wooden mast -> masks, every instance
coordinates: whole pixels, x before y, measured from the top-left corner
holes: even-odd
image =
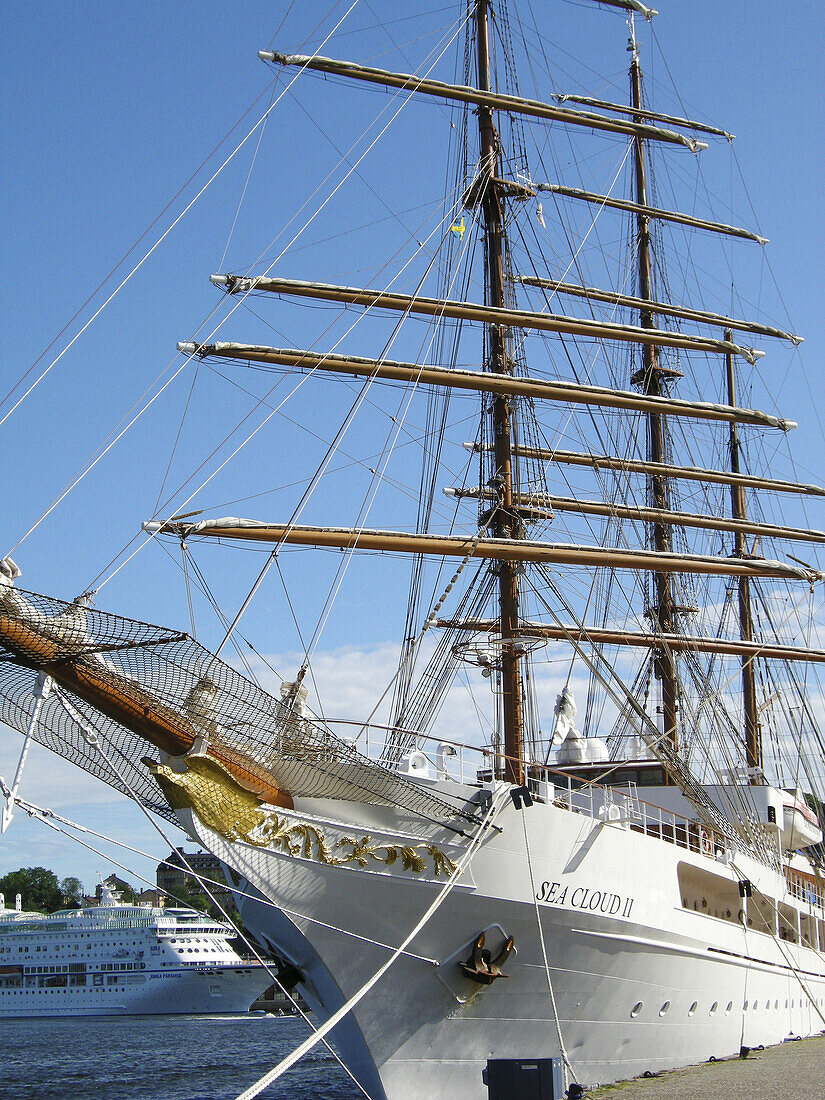
[[[745,725],[746,761],[750,784],[761,783],[762,756],[761,733],[759,725],[757,708],[754,657],[742,656],[742,668],[743,706]],[[753,642],[753,631],[749,579],[741,575],[738,580],[738,595],[740,636],[743,641],[749,643]],[[747,517],[744,488],[742,484],[731,484],[732,515],[736,521],[745,521]],[[734,475],[740,475],[740,456],[737,424],[730,424],[730,446],[731,470]],[[729,400],[735,397],[735,377],[732,357],[726,353],[727,392]],[[744,532],[738,529],[734,534],[735,555],[744,559],[748,554]]]
[[[663,732],[676,749],[677,743],[678,684],[674,659],[670,648],[657,647],[654,654],[654,671],[661,684],[663,720]],[[639,269],[639,297],[646,302],[653,302],[650,230],[650,217],[641,210],[636,216]],[[657,631],[667,635],[676,632],[670,575],[664,572],[655,572],[656,605],[652,610]],[[655,344],[643,344],[642,349],[642,370],[633,380],[641,383],[646,395],[662,397],[661,372],[658,362],[658,352]],[[652,411],[648,414],[649,458],[652,463],[665,463],[665,444],[666,420],[662,414]],[[646,171],[645,142],[637,134],[634,138],[636,197],[638,206],[649,207]],[[641,71],[635,33],[635,25],[631,14],[630,23],[631,32],[630,49],[632,57],[630,70],[632,105],[635,112],[642,109]],[[661,511],[670,511],[667,481],[663,475],[653,474],[649,480],[653,507]],[[652,522],[652,544],[657,553],[670,551],[670,533],[667,524]],[[653,311],[643,306],[640,311],[640,326],[651,330],[656,328]]]
[[[520,656],[514,641],[518,633],[519,597],[518,567],[515,562],[502,560],[498,565],[502,650],[502,678],[505,778],[511,783],[522,784],[524,779],[522,763],[523,722]],[[480,168],[483,187],[481,204],[484,223],[487,269],[487,303],[496,308],[505,309],[503,205],[498,182],[500,178],[498,140],[490,105],[480,105],[478,109],[481,160]],[[496,538],[519,538],[520,526],[513,504],[512,412],[509,397],[499,394],[494,399],[492,409],[494,444],[495,477],[500,487],[500,496],[492,525]],[[475,17],[476,23],[478,86],[484,92],[491,91],[488,0],[477,0]],[[507,353],[506,330],[501,324],[489,324],[490,371],[502,374],[513,374],[513,365]]]

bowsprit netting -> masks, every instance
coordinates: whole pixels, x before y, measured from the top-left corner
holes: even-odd
[[[161,815],[173,816],[143,760],[155,749],[176,758],[191,753],[208,755],[244,786],[268,800],[268,794],[345,799],[400,807],[437,821],[471,814],[360,754],[353,746],[326,728],[288,693],[285,700],[277,700],[202,647],[188,635],[94,609],[77,600],[72,604],[4,585],[0,586],[0,720],[25,733],[35,706],[34,692],[39,674],[50,676],[55,688],[44,701],[33,732],[37,741],[119,790],[131,790]]]

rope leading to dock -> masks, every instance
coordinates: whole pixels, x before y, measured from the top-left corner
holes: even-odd
[[[529,844],[526,814],[522,812],[526,856],[535,908],[538,933],[542,954],[547,983],[558,1041],[565,1072],[565,1078],[564,1085],[566,1090],[571,1080],[578,1083],[578,1079],[572,1065],[564,1044],[560,1020],[552,982],[550,967],[547,952],[538,899]]]
[[[463,872],[467,868],[498,813],[509,799],[510,785],[503,785],[494,794],[489,808],[480,826],[457,865],[455,872],[443,886],[432,903],[400,945],[393,952],[389,958],[362,987],[317,1030],[276,1066],[238,1096],[235,1100],[251,1100],[279,1078],[322,1040],[366,995],[377,983],[428,922],[450,894]]]

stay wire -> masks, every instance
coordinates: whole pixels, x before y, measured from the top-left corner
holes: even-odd
[[[300,236],[331,200],[333,196],[353,173],[361,162],[402,110],[409,100],[409,96],[396,111],[378,134],[359,158],[356,163],[321,204],[313,213],[301,229],[295,234],[290,242],[272,262],[267,269],[267,273],[275,265],[284,253],[290,246]],[[273,409],[260,423],[209,476],[179,505],[179,510],[184,507],[231,461],[272,418],[281,406],[279,405]],[[146,539],[137,546],[135,550],[110,573],[102,580],[97,590],[101,588],[106,584],[139,553],[155,538],[158,532],[151,532]],[[306,374],[287,397],[281,404],[282,405],[299,390],[306,380],[314,374],[316,367],[307,374]],[[246,299],[251,292],[252,287],[240,296],[230,311],[229,315],[223,321],[227,320],[229,316],[244,303]],[[302,66],[296,76],[284,90],[273,105],[273,108],[282,97],[304,70],[305,66]],[[270,394],[266,394],[264,399],[258,402],[256,408],[263,404],[266,398]],[[94,585],[103,575],[104,569],[98,576],[93,583]],[[355,0],[348,11],[351,11],[359,1]],[[458,33],[458,31],[463,24],[460,24],[453,34]],[[126,546],[132,545],[135,540],[133,538]],[[243,419],[247,419],[253,414],[251,412]],[[359,322],[356,321],[352,327]],[[333,30],[330,35],[335,32]]]
[[[476,853],[489,829],[509,798],[509,785],[504,785],[495,792],[488,811],[448,881],[443,884],[436,897],[413,928],[386,962],[382,964],[369,980],[316,1031],[314,1036],[303,1042],[288,1056],[251,1086],[238,1096],[235,1100],[252,1100],[296,1063],[348,1015],[372,989],[425,926],[447,898]]]
[[[317,1031],[312,1022],[289,991],[282,983],[277,975],[263,958],[245,932],[235,925],[227,911],[207,884],[205,879],[194,869],[183,850],[178,849],[179,855],[187,871],[201,886],[209,899],[222,915],[227,923],[234,927],[238,935],[257,961],[266,971],[311,1029]],[[90,745],[98,750],[108,768],[125,790],[128,796],[138,807],[149,823],[171,850],[175,851],[175,845],[144,804],[143,800],[132,790],[106,751],[101,737],[88,717],[78,712],[90,729],[84,731],[84,737]],[[318,1041],[323,1041],[327,1049],[369,1100],[369,1094],[325,1038],[325,1035],[320,1035]],[[68,701],[63,695],[62,690],[58,689],[58,698],[65,707]]]
[[[171,224],[167,228],[92,316],[35,382],[0,421],[0,428],[12,413],[39,382],[89,327],[123,287],[149,258],[205,192],[246,143],[304,71],[302,67],[267,109],[258,121],[212,175]],[[138,417],[136,416],[105,450],[52,504],[47,510],[15,545],[9,553],[13,552],[43,521],[75,486],[131,426]],[[152,404],[185,367],[192,358],[191,355],[151,400],[148,404]],[[340,21],[323,42],[321,48],[360,1],[355,0]],[[151,535],[138,549],[139,550],[155,536]],[[145,412],[144,408],[138,416]],[[126,560],[131,560],[133,554]]]

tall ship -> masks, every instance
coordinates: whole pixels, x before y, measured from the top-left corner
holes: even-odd
[[[706,161],[727,156],[731,133],[650,101],[640,42],[656,12],[637,0],[582,0],[581,21],[608,26],[626,94],[572,89],[546,58],[547,32],[504,0],[468,0],[424,59],[404,72],[333,54],[328,38],[313,53],[264,50],[279,111],[324,94],[340,107],[334,136],[338,173],[283,219],[287,232],[250,267],[212,274],[224,310],[210,334],[178,345],[193,381],[227,377],[253,397],[274,449],[255,470],[258,517],[197,511],[201,497],[144,520],[145,560],[160,543],[179,556],[187,585],[205,594],[234,549],[256,564],[245,598],[222,612],[220,634],[209,649],[185,626],[159,627],[103,609],[103,593],[64,601],[27,590],[11,557],[0,570],[0,719],[184,830],[225,864],[245,925],[290,965],[302,995],[332,1032],[344,1060],[371,1100],[484,1099],[487,1060],[561,1058],[568,1083],[605,1083],[820,1032],[825,1026],[825,887],[822,876],[821,591],[819,516],[824,492],[786,458],[795,410],[774,408],[779,376],[761,361],[798,355],[793,327],[754,317],[732,274],[768,244],[761,233],[711,213]],[[359,722],[326,713],[319,644],[330,615],[344,609],[355,633],[370,616],[383,640],[400,590],[409,595],[395,631],[394,671],[353,649],[350,659],[374,693]],[[391,207],[385,249],[359,285],[367,259],[353,230],[346,250],[303,249],[305,227],[323,222],[327,242],[343,231],[336,193],[354,178],[382,213],[418,181],[432,200],[400,241]],[[287,592],[261,655],[242,632],[248,605],[276,584]],[[295,666],[274,674],[265,656],[293,627],[301,643]],[[307,147],[281,147],[284,186],[315,163]],[[443,129],[452,159],[446,175],[426,159]],[[395,165],[395,191],[372,182],[373,146],[384,172]],[[92,982],[85,997],[110,996]]]
[[[100,905],[89,908],[69,909],[49,914],[23,911],[18,894],[17,907],[8,910],[0,894],[0,1017],[35,1017],[230,1013],[245,1012],[272,981],[260,962],[242,960],[229,942],[235,930],[189,908],[161,908],[125,904],[105,885]]]

